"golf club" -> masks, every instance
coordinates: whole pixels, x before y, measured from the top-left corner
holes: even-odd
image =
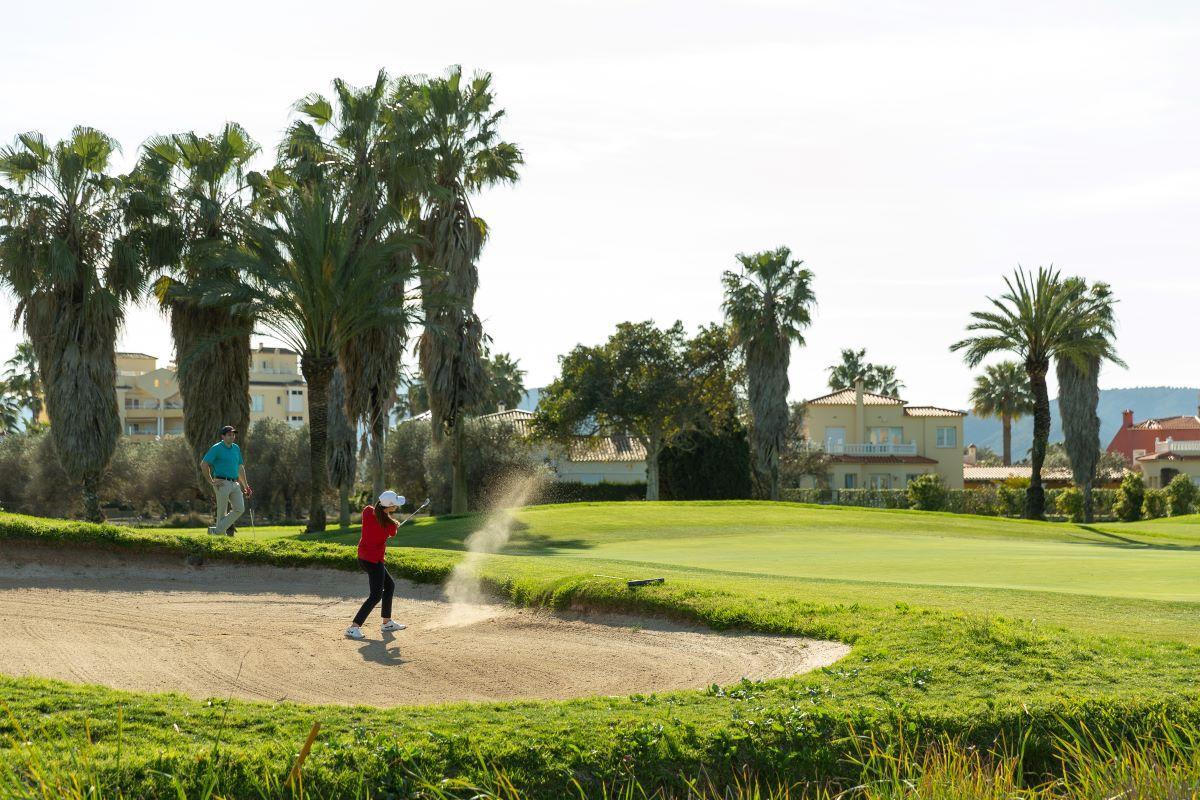
[[[431,500],[427,498],[425,501],[410,514],[401,521],[397,526],[398,527],[402,526],[408,522],[430,504]]]

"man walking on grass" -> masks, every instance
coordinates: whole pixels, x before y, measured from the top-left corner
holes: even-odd
[[[247,479],[244,464],[239,446],[235,442],[237,432],[235,428],[227,425],[221,429],[221,440],[211,447],[200,462],[201,469],[215,489],[217,502],[216,525],[208,529],[209,535],[234,535],[231,526],[245,511],[244,495],[249,496],[252,492]]]

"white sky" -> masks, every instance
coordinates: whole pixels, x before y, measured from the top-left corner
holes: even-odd
[[[270,150],[287,124],[292,101],[340,76],[361,85],[383,66],[391,72],[438,72],[451,63],[490,70],[508,121],[503,133],[523,147],[528,162],[519,185],[482,196],[475,206],[493,228],[482,261],[478,308],[498,349],[518,356],[533,387],[555,376],[558,356],[576,344],[601,342],[621,320],[683,321],[690,327],[720,318],[720,275],[738,253],[786,244],[815,271],[819,308],[805,345],[792,355],[792,396],[822,394],[826,370],[842,347],[867,347],[870,359],[897,365],[909,401],[964,407],[972,376],[946,348],[1013,266],[1054,263],[1065,271],[1111,282],[1119,296],[1120,350],[1130,369],[1106,372],[1104,387],[1196,383],[1193,310],[1200,298],[1200,2],[685,2],[576,1],[433,3],[77,3],[50,0],[6,9],[6,45],[0,52],[0,141],[32,128],[57,139],[81,122],[114,134],[124,144],[126,168],[147,135],[193,129],[205,133],[236,119]],[[168,329],[156,310],[132,311],[119,346],[172,358]],[[10,328],[12,298],[0,299],[0,360],[8,357],[20,335]]]

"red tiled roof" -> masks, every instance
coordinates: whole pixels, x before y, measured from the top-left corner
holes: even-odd
[[[926,464],[930,465],[937,464],[936,460],[922,456],[902,456],[894,455],[864,456],[834,455],[828,460],[832,463],[867,464]]]
[[[1031,478],[1032,469],[1030,465],[994,466],[964,465],[963,474],[965,482],[984,482],[1001,481],[1013,478]],[[1070,481],[1074,478],[1069,468],[1043,468],[1041,474],[1043,481]],[[1097,476],[1100,480],[1120,480],[1126,470],[1103,472]]]
[[[966,417],[966,412],[941,408],[932,406],[907,406],[904,410],[904,415],[914,417]]]
[[[597,436],[595,437],[581,437],[569,444],[568,459],[574,462],[637,462],[646,460],[646,450],[640,442],[628,436]]]
[[[1200,453],[1188,453],[1184,454],[1170,451],[1147,454],[1136,458],[1137,461],[1187,461],[1200,460]]]
[[[1177,416],[1164,418],[1150,419],[1134,424],[1132,429],[1141,430],[1189,430],[1200,429],[1200,417],[1194,416]]]
[[[528,436],[530,432],[530,421],[534,416],[533,412],[520,409],[508,409],[506,410],[480,416],[479,419],[508,424],[512,426],[516,432],[523,436]]]
[[[812,405],[856,405],[856,399],[855,389],[847,388],[816,398],[807,400],[806,403]],[[904,405],[902,400],[885,395],[864,391],[863,396],[864,405]]]

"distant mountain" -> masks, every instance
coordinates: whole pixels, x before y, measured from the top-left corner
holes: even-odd
[[[1101,424],[1101,445],[1106,448],[1121,425],[1123,409],[1133,409],[1135,422],[1153,418],[1196,414],[1200,389],[1193,387],[1137,387],[1131,388],[1101,390],[1098,406],[1098,414]],[[999,419],[983,419],[970,415],[964,421],[965,443],[993,449],[998,455],[1002,450],[1002,427]],[[1018,460],[1025,458],[1032,445],[1033,417],[1026,417],[1013,424],[1013,459]],[[1052,420],[1049,441],[1060,441],[1063,437],[1057,399],[1051,401]]]

